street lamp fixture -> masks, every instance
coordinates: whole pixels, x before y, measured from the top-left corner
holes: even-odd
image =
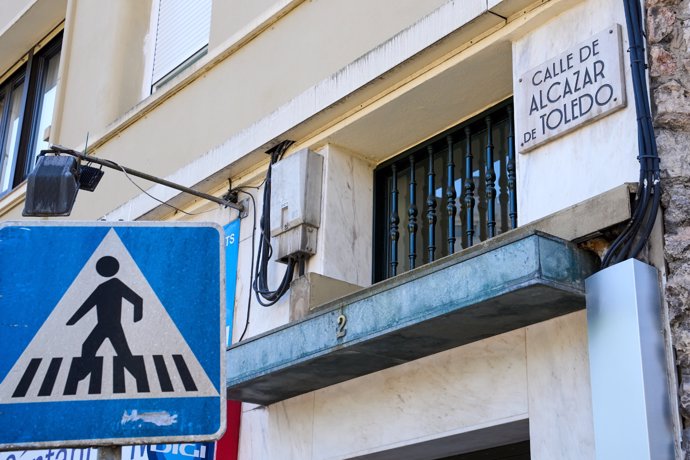
[[[186,187],[146,173],[122,166],[112,161],[87,155],[83,153],[54,144],[50,149],[41,151],[34,169],[27,178],[27,190],[24,209],[21,215],[29,217],[69,216],[71,212],[79,190],[94,191],[104,173],[102,169],[80,164],[82,160],[88,163],[93,163],[172,188],[222,205],[242,212],[245,208],[240,204]]]

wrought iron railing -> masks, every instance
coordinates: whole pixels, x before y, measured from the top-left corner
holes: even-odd
[[[516,179],[512,100],[509,100],[427,141],[383,164],[375,171],[374,250],[373,281],[385,279],[465,248],[517,226]]]

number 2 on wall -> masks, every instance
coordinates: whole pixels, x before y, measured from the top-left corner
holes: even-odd
[[[342,314],[338,316],[337,321],[337,332],[336,336],[337,338],[341,338],[345,336],[347,332],[346,326],[347,322],[347,317],[343,314]]]

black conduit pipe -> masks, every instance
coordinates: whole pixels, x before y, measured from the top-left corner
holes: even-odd
[[[627,226],[609,248],[603,260],[603,267],[607,267],[627,259],[638,257],[645,246],[653,228],[660,204],[661,194],[659,160],[652,120],[646,76],[646,66],[642,9],[639,0],[623,0],[624,5],[629,45],[634,98],[637,120],[638,150],[638,160],[640,164],[639,184],[633,214]]]
[[[271,160],[266,175],[263,194],[262,215],[260,221],[260,237],[257,252],[257,259],[252,286],[259,304],[265,307],[274,305],[289,290],[297,261],[297,257],[290,257],[282,281],[274,291],[268,287],[268,267],[273,251],[270,241],[270,229],[271,177],[272,165],[281,159],[288,148],[293,142],[285,140],[270,152]]]

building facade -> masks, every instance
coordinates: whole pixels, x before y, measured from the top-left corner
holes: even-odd
[[[193,2],[166,0],[8,0],[0,12],[0,220],[21,221],[29,176],[41,150],[59,144],[238,204],[242,211],[115,171],[107,171],[94,193],[80,192],[69,220],[214,222],[223,226],[239,219],[239,254],[231,308],[232,335],[227,353],[227,398],[241,401],[238,459],[530,458],[535,459],[686,458],[685,430],[690,422],[689,247],[690,172],[688,168],[690,65],[690,1],[648,0],[641,7],[649,69],[642,81],[647,85],[661,165],[661,187],[649,196],[650,203],[660,196],[661,208],[650,210],[648,234],[636,255],[642,263],[602,264],[602,258],[636,218],[647,182],[642,181],[638,105],[642,101],[631,65],[630,2],[615,0],[208,0]],[[632,324],[607,316],[618,299],[625,308]],[[617,284],[606,276],[618,266],[634,271]],[[615,348],[629,338],[632,347]]]

